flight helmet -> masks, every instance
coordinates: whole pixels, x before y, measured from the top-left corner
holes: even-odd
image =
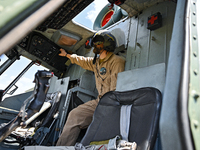
[[[114,51],[116,47],[116,40],[114,36],[107,30],[101,30],[96,33],[94,35],[92,39],[92,43],[95,48],[95,44],[96,45],[103,43],[103,49],[110,52],[114,52]]]

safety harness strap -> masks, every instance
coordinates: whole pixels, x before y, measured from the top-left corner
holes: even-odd
[[[128,141],[128,137],[130,124],[130,117],[132,105],[123,105],[121,106],[120,119],[120,133],[122,137],[122,140]]]

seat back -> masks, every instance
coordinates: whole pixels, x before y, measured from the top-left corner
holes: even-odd
[[[136,150],[149,150],[153,148],[156,138],[158,132],[158,128],[159,118],[161,106],[161,100],[162,98],[161,93],[158,89],[150,87],[145,87],[147,88],[142,88],[134,90],[120,92],[118,91],[112,91],[107,93],[101,98],[99,103],[94,113],[93,120],[88,128],[86,133],[84,137],[81,142],[84,145],[88,145],[94,141],[102,141],[110,139],[116,136],[121,134],[120,129],[120,115],[121,107],[125,105],[132,105],[130,113],[130,121],[128,137],[129,142],[136,142],[138,146]],[[128,124],[125,121],[124,124]]]
[[[124,91],[137,89],[145,87],[153,87],[159,89],[163,94],[165,83],[165,72],[166,66],[165,68],[165,63],[159,63],[161,64],[157,64],[150,66],[142,68],[132,69],[134,70],[129,70],[118,73],[117,82],[116,91]]]

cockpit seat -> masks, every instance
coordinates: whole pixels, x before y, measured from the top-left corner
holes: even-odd
[[[93,120],[88,128],[86,133],[84,137],[81,142],[84,146],[88,145],[92,142],[108,140],[113,138],[117,135],[121,135],[123,139],[127,140],[130,142],[137,142],[137,150],[153,150],[158,131],[159,118],[160,114],[161,106],[161,100],[162,98],[161,93],[158,89],[151,87],[144,87],[146,88],[141,88],[133,90],[120,92],[118,91],[112,91],[105,94],[101,99],[94,113]]]
[[[47,136],[47,135],[51,133],[50,129],[51,130],[53,125],[57,118],[58,114],[58,108],[60,101],[61,96],[61,92],[59,91],[57,92],[51,93],[47,93],[45,101],[42,107],[39,112],[36,113],[30,118],[26,121],[27,127],[25,128],[21,128],[21,126],[15,129],[9,136],[13,138],[15,140],[9,142],[9,138],[4,140],[5,143],[19,143],[20,145],[21,146],[33,144],[41,145],[43,142],[47,142],[44,140]]]

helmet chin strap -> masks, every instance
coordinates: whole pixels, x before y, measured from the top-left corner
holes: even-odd
[[[93,64],[95,64],[97,56],[96,52],[93,60]]]
[[[93,51],[95,54],[93,61],[93,64],[95,64],[97,56],[97,54],[101,55],[103,51],[103,48],[97,48],[95,47]],[[101,52],[101,50],[102,50],[102,51]]]

